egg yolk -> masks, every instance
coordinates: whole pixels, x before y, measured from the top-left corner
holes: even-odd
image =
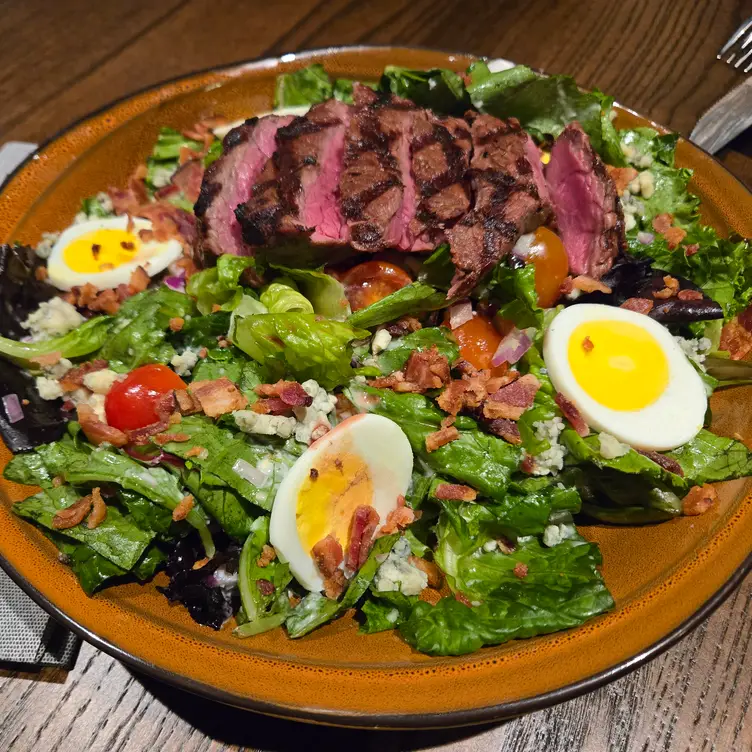
[[[669,366],[665,353],[653,336],[639,326],[629,322],[604,320],[581,323],[572,333],[568,345],[568,359],[571,370],[578,384],[595,401],[608,408],[620,411],[629,411],[641,409],[655,402],[665,390],[669,381]]]
[[[134,260],[140,249],[141,243],[137,235],[126,230],[114,229],[109,228],[96,230],[82,235],[69,243],[64,250],[64,262],[72,271],[82,273],[98,273],[113,269]]]
[[[353,514],[358,506],[371,504],[373,497],[373,483],[368,466],[360,456],[340,449],[335,453],[326,455],[317,462],[300,488],[297,499],[296,512],[296,524],[300,540],[304,550],[310,552],[316,543],[331,535],[345,548],[347,544]]]

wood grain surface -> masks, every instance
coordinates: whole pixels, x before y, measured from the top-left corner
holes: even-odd
[[[752,15],[752,0],[511,0],[493,3],[483,0],[279,0],[265,3],[240,0],[133,0],[111,3],[88,0],[0,0],[0,140],[43,141],[68,123],[132,91],[193,70],[259,56],[339,44],[386,44],[419,45],[507,58],[552,72],[570,72],[584,86],[597,86],[625,105],[687,135],[702,112],[740,80],[737,73],[715,60],[716,51],[745,17]],[[312,727],[262,717],[212,704],[138,675],[86,644],[73,671],[24,674],[0,671],[0,751],[220,750],[241,748],[275,751],[318,749],[396,750],[435,749],[467,752],[752,751],[752,720],[746,719],[752,697],[752,656],[747,655],[752,631],[752,581],[752,576],[707,622],[664,655],[626,677],[587,696],[504,724],[481,728],[417,733],[361,732]],[[729,168],[752,188],[752,139],[742,134],[720,157]]]

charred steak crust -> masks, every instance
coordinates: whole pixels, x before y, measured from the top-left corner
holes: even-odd
[[[475,197],[473,208],[447,234],[456,271],[448,295],[454,297],[467,294],[490,268],[510,252],[520,235],[534,230],[549,218],[551,211],[547,198],[539,188],[535,167],[530,157],[539,159],[539,153],[529,136],[515,119],[502,121],[489,115],[469,113],[473,151],[470,167],[472,185]]]
[[[610,270],[615,259],[626,251],[625,223],[617,189],[602,160],[592,147],[587,135],[578,123],[571,123],[563,130],[552,148],[550,161],[546,168],[546,177],[557,218],[558,229],[567,252],[572,273],[599,279]]]

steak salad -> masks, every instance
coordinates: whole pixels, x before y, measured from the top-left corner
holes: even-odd
[[[3,471],[6,479],[41,488],[12,509],[47,535],[87,594],[128,579],[150,581],[201,624],[247,637],[280,627],[296,639],[354,608],[364,633],[395,629],[418,652],[447,656],[576,626],[614,607],[597,545],[580,534],[577,524],[644,525],[712,511],[717,497],[713,483],[752,474],[752,457],[743,442],[710,432],[708,398],[716,388],[750,382],[744,358],[752,349],[752,288],[746,239],[722,237],[698,218],[699,201],[688,189],[691,172],[674,164],[677,136],[643,128],[616,130],[611,101],[599,92],[582,92],[568,76],[541,77],[523,66],[496,73],[478,61],[463,75],[446,70],[415,71],[389,65],[378,83],[332,80],[318,64],[278,78],[274,112],[231,125],[213,117],[184,131],[162,128],[152,152],[126,183],[86,199],[68,229],[45,235],[36,247],[1,247],[3,438],[15,455]]]

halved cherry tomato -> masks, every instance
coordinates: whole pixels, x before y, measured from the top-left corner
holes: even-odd
[[[560,286],[569,272],[568,258],[563,243],[557,235],[545,227],[540,227],[535,231],[533,240],[525,251],[516,246],[514,253],[528,263],[532,263],[535,268],[535,285],[540,307],[549,308],[555,304],[560,296]]]
[[[493,367],[491,361],[502,339],[502,335],[497,331],[491,319],[476,312],[471,319],[453,330],[452,333],[460,349],[460,356],[478,369],[490,369],[493,375],[503,375],[507,370],[507,366]],[[445,318],[445,325],[448,325],[448,314]]]
[[[351,268],[342,276],[342,282],[345,287],[345,292],[353,312],[362,309],[378,301],[409,284],[414,280],[400,267],[385,261],[368,261]]]
[[[187,385],[176,373],[165,365],[153,364],[139,367],[130,372],[124,380],[115,383],[105,398],[105,409],[107,421],[110,425],[123,431],[134,430],[156,422],[160,419],[155,410],[155,404],[159,397],[173,390],[185,389]]]

